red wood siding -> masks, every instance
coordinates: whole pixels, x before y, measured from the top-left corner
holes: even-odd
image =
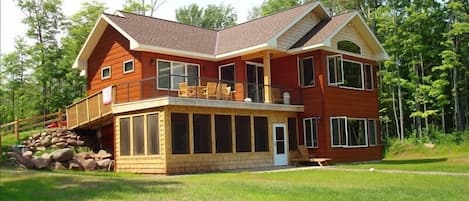
[[[92,94],[108,86],[120,83],[125,83],[131,81],[136,81],[142,79],[142,71],[140,59],[140,52],[129,51],[129,41],[126,39],[113,28],[108,26],[90,56],[88,60],[88,95]],[[136,93],[140,90],[139,84],[131,87],[130,93],[118,91],[117,96],[117,100],[130,99],[135,100],[139,98],[140,93]],[[123,74],[123,62],[134,58],[134,72]],[[111,66],[111,78],[103,80],[101,78],[101,67]]]

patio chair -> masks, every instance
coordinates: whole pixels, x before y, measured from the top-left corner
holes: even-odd
[[[181,83],[179,83],[178,97],[188,97],[188,84],[185,82]]]
[[[299,161],[306,162],[311,162],[316,163],[320,166],[322,167],[324,165],[329,165],[326,163],[332,159],[330,158],[321,158],[315,157],[315,155],[311,153],[310,154],[305,146],[306,145],[298,145],[298,149],[302,158],[303,159]]]
[[[217,97],[217,84],[218,86],[217,82],[207,82],[207,93],[206,98],[216,99]]]
[[[221,86],[221,98],[224,100],[231,100],[232,98],[231,86],[227,86],[229,85],[225,83],[222,83]]]
[[[279,104],[283,103],[283,97],[281,93],[281,90],[278,88],[271,88],[271,91],[272,103],[279,103]]]

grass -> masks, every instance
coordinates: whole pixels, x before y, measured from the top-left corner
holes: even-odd
[[[432,148],[425,147],[423,144],[403,143],[394,143],[389,147],[384,159],[380,162],[366,163],[340,164],[338,165],[345,168],[351,168],[366,169],[371,168],[389,170],[400,170],[423,171],[456,172],[469,173],[469,141],[465,141],[464,143],[458,145],[454,144],[439,144]]]
[[[248,172],[234,173],[218,173],[169,177],[113,173],[101,175],[97,174],[92,175],[73,172],[16,171],[7,169],[2,169],[1,174],[0,185],[2,200],[72,200],[76,201],[87,200],[339,200],[404,200],[408,201],[417,200],[469,200],[469,177],[403,174],[394,174],[373,172],[349,172],[337,170],[309,170],[288,172],[266,173],[253,174]]]

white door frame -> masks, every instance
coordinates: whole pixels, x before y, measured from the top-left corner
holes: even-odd
[[[274,166],[277,166],[288,165],[288,148],[287,135],[288,137],[286,123],[273,123],[273,150]],[[277,154],[277,140],[276,135],[277,137],[276,128],[278,127],[282,127],[284,132],[283,140],[284,146],[284,153],[282,154]]]

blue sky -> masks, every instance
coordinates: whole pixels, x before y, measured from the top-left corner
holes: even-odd
[[[21,22],[24,17],[24,15],[15,4],[15,0],[0,0],[0,17],[1,15],[0,24],[0,39],[1,46],[0,53],[3,54],[10,52],[14,50],[14,40],[16,36],[24,35],[26,28]],[[204,6],[210,4],[231,4],[235,9],[238,15],[238,23],[246,21],[248,12],[253,6],[257,6],[261,4],[263,0],[160,0],[161,4],[156,12],[156,17],[175,21],[175,9],[187,4],[195,3],[201,6]],[[79,10],[81,3],[86,2],[91,0],[63,0],[62,9],[67,16],[71,15]],[[112,13],[116,10],[121,8],[125,1],[126,0],[99,0],[100,2],[104,2],[108,8],[105,12]]]

